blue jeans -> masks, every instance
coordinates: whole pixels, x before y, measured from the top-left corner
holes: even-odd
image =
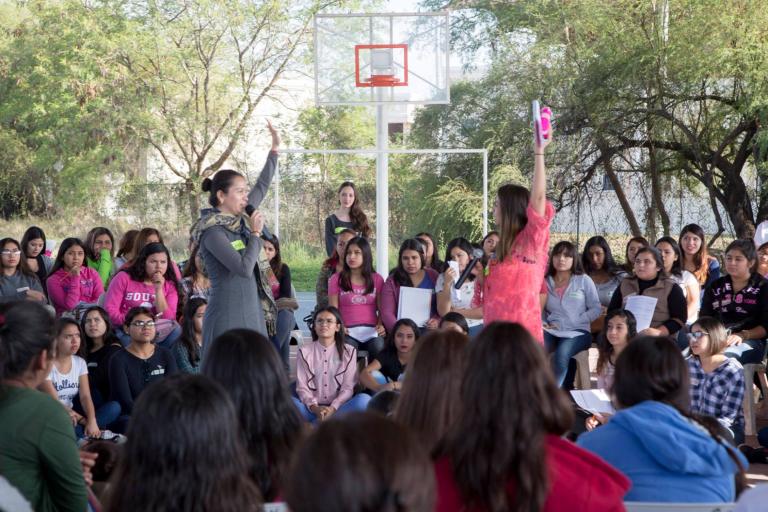
[[[371,396],[364,393],[356,394],[349,400],[340,406],[340,407],[334,416],[340,416],[350,412],[365,411],[370,400],[371,400]],[[297,397],[291,397],[303,418],[308,422],[312,423],[316,423],[317,419],[315,414],[310,411],[308,407],[301,402]]]
[[[552,354],[552,362],[553,370],[557,384],[562,388],[567,389],[572,389],[575,375],[575,364],[569,372],[569,365],[571,358],[581,351],[586,350],[591,346],[592,340],[591,334],[585,331],[577,331],[585,333],[572,338],[560,338],[552,335],[545,331],[544,336],[545,346],[548,352]]]
[[[289,309],[278,310],[276,330],[276,335],[270,338],[282,360],[285,368],[289,372],[290,337],[292,331],[295,327],[296,323],[293,311]]]
[[[97,408],[95,412],[96,417],[96,421],[100,429],[105,429],[116,420],[120,416],[121,408],[119,403],[115,401],[109,401]],[[77,425],[75,428],[75,432],[78,439],[85,437],[84,425]]]
[[[470,326],[469,328],[468,335],[470,339],[474,339],[482,330],[485,326],[482,324],[476,324],[478,325]]]
[[[738,360],[742,365],[747,364],[759,363],[764,359],[766,340],[748,340],[738,345],[729,346],[725,351],[725,356]]]

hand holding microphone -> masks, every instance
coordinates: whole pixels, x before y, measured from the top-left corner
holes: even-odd
[[[466,267],[459,278],[456,282],[454,286],[455,289],[460,289],[474,268],[478,261],[479,261],[483,258],[484,254],[482,249],[475,248],[472,253],[472,259]]]
[[[261,235],[265,230],[263,214],[255,209],[252,205],[248,204],[245,209],[246,214],[249,216],[250,220],[251,228],[251,232],[255,234]]]

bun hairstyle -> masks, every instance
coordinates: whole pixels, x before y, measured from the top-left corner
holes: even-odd
[[[205,178],[202,183],[202,190],[209,193],[209,202],[211,206],[215,208],[219,206],[217,194],[220,190],[226,194],[234,181],[238,177],[244,178],[240,173],[230,169],[223,169],[215,173],[212,179],[210,178]]]

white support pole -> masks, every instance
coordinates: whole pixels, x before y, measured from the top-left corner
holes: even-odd
[[[388,125],[386,106],[379,103],[376,107],[376,147],[377,151],[376,158],[376,270],[382,277],[386,278],[388,273],[389,210],[388,163]]]
[[[487,150],[483,150],[483,237],[487,236],[488,230],[488,154]]]

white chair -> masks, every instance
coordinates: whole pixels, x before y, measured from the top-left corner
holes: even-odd
[[[591,389],[592,386],[589,363],[589,350],[585,350],[578,353],[572,358],[576,360],[577,366],[577,372],[575,377],[574,386],[575,388],[583,390]]]
[[[762,363],[744,364],[745,391],[743,404],[745,423],[745,435],[756,435],[756,429],[755,404],[754,383],[754,376],[757,374],[763,397],[768,397],[768,379],[766,376],[766,365]]]
[[[735,507],[736,503],[679,503],[625,502],[626,512],[732,512]]]

